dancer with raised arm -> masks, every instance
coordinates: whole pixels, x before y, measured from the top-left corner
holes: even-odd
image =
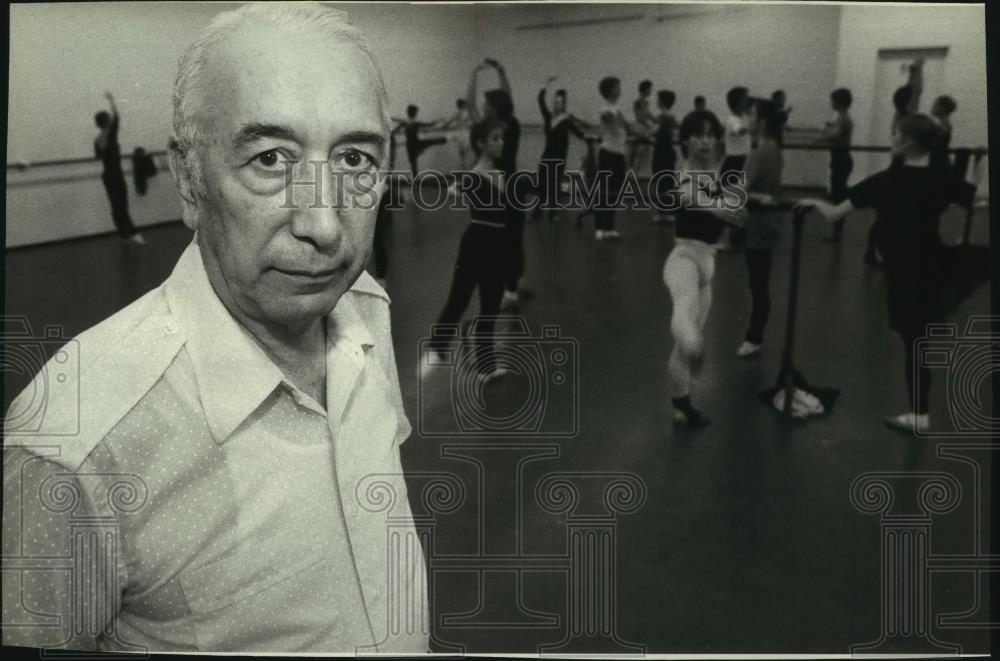
[[[585,136],[579,124],[579,120],[567,112],[567,94],[565,89],[559,89],[555,91],[552,109],[549,109],[546,98],[549,86],[557,80],[557,76],[550,76],[538,95],[538,105],[543,118],[545,142],[539,169],[540,201],[535,213],[540,217],[543,206],[549,210],[549,220],[555,221],[562,184],[565,178],[566,162],[569,146],[569,135],[574,135],[584,141]]]
[[[111,92],[105,92],[111,111],[99,111],[95,116],[95,122],[100,131],[94,141],[95,157],[102,162],[102,182],[106,190],[111,206],[113,221],[121,240],[139,245],[146,245],[144,237],[136,230],[128,210],[128,191],[121,165],[121,153],[118,139],[120,120],[119,112]]]

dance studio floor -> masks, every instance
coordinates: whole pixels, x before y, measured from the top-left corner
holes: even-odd
[[[430,540],[434,648],[440,651],[505,651],[733,653],[850,652],[851,646],[878,641],[898,616],[897,636],[887,636],[884,651],[946,651],[951,644],[970,654],[988,649],[986,578],[966,569],[987,546],[989,466],[975,447],[987,438],[915,438],[885,429],[880,419],[906,409],[901,344],[888,330],[882,276],[860,260],[871,216],[861,212],[849,220],[840,245],[820,240],[829,230],[814,218],[805,229],[795,364],[811,382],[841,389],[833,414],[803,423],[787,421],[757,399],[756,392],[772,384],[779,366],[788,286],[790,230],[778,251],[772,281],[772,312],[762,353],[747,361],[733,355],[746,329],[749,301],[743,254],[729,251],[718,256],[713,309],[707,323],[705,362],[693,396],[712,422],[698,433],[673,431],[666,375],[671,304],[660,273],[673,240],[672,227],[650,225],[648,210],[619,214],[617,243],[595,243],[590,219],[578,233],[570,213],[561,222],[529,221],[525,233],[528,285],[536,294],[520,306],[530,336],[506,339],[503,351],[527,346],[520,356],[543,356],[542,388],[517,374],[484,387],[485,417],[453,415],[467,400],[454,398],[449,377],[436,375],[419,387],[415,372],[419,348],[444,302],[465,213],[415,210],[409,207],[395,216],[390,232],[389,290],[400,383],[415,432],[402,449],[413,509]],[[7,252],[7,315],[25,315],[37,336],[45,325],[60,324],[70,336],[98,322],[162,281],[191,236],[179,222],[148,230],[146,248],[125,247],[109,236]],[[912,528],[930,539],[908,566],[928,583],[929,601],[911,611],[891,589],[900,558],[884,549],[892,525]],[[865,513],[852,502],[851,483],[868,472],[895,491],[884,513]],[[481,430],[524,406],[539,405],[542,434],[523,424],[513,436]],[[958,491],[952,510],[915,519],[932,500],[919,486],[934,479]],[[946,430],[950,423],[943,368],[933,386],[931,413],[934,426]],[[956,322],[987,313],[988,284],[981,287],[961,306]],[[962,212],[951,209],[941,231],[947,241],[961,236]],[[972,239],[987,242],[986,211],[979,211]],[[25,383],[23,376],[8,375],[5,401]],[[542,325],[558,325],[558,334],[543,336]],[[858,500],[878,504],[869,489]]]

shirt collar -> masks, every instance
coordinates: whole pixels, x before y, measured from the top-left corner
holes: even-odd
[[[232,316],[222,303],[208,279],[196,237],[182,255],[165,285],[168,302],[185,335],[185,345],[192,364],[208,426],[217,442],[224,443],[242,422],[283,382],[292,387],[280,370],[251,336]],[[347,292],[327,317],[327,356],[334,347],[348,350],[349,354],[360,360],[363,352],[374,345],[372,336]]]

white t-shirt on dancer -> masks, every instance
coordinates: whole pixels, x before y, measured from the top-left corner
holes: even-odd
[[[726,154],[732,156],[747,156],[751,148],[751,139],[745,117],[729,114],[725,121],[725,144]]]
[[[625,154],[626,132],[626,121],[618,105],[614,103],[605,103],[600,112],[600,117],[601,135],[602,141],[600,145],[600,149],[621,154]],[[604,121],[604,115],[610,112],[613,116],[613,120],[609,122]]]

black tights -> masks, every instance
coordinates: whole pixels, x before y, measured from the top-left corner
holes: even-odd
[[[772,251],[768,249],[749,249],[745,249],[745,255],[752,301],[752,308],[749,327],[745,337],[747,341],[757,345],[762,343],[764,330],[770,311],[769,280],[772,257]]]
[[[930,369],[922,366],[918,367],[915,363],[916,359],[915,351],[918,335],[902,334],[900,336],[903,344],[905,357],[905,370],[908,398],[910,399],[912,411],[918,414],[927,414],[929,407],[929,398],[931,375]]]
[[[494,328],[495,317],[499,314],[504,282],[502,251],[499,258],[496,252],[504,250],[502,230],[471,225],[462,237],[448,300],[438,319],[438,324],[445,325],[458,324],[470,302],[474,290],[478,288],[480,301],[480,318],[473,324],[477,347],[475,367],[479,372],[491,372],[496,366]],[[438,351],[445,351],[451,342],[446,338],[432,342],[432,348]]]
[[[123,174],[119,172],[103,175],[102,180],[108,195],[112,210],[112,218],[119,236],[127,239],[136,233],[128,208],[127,186]]]

